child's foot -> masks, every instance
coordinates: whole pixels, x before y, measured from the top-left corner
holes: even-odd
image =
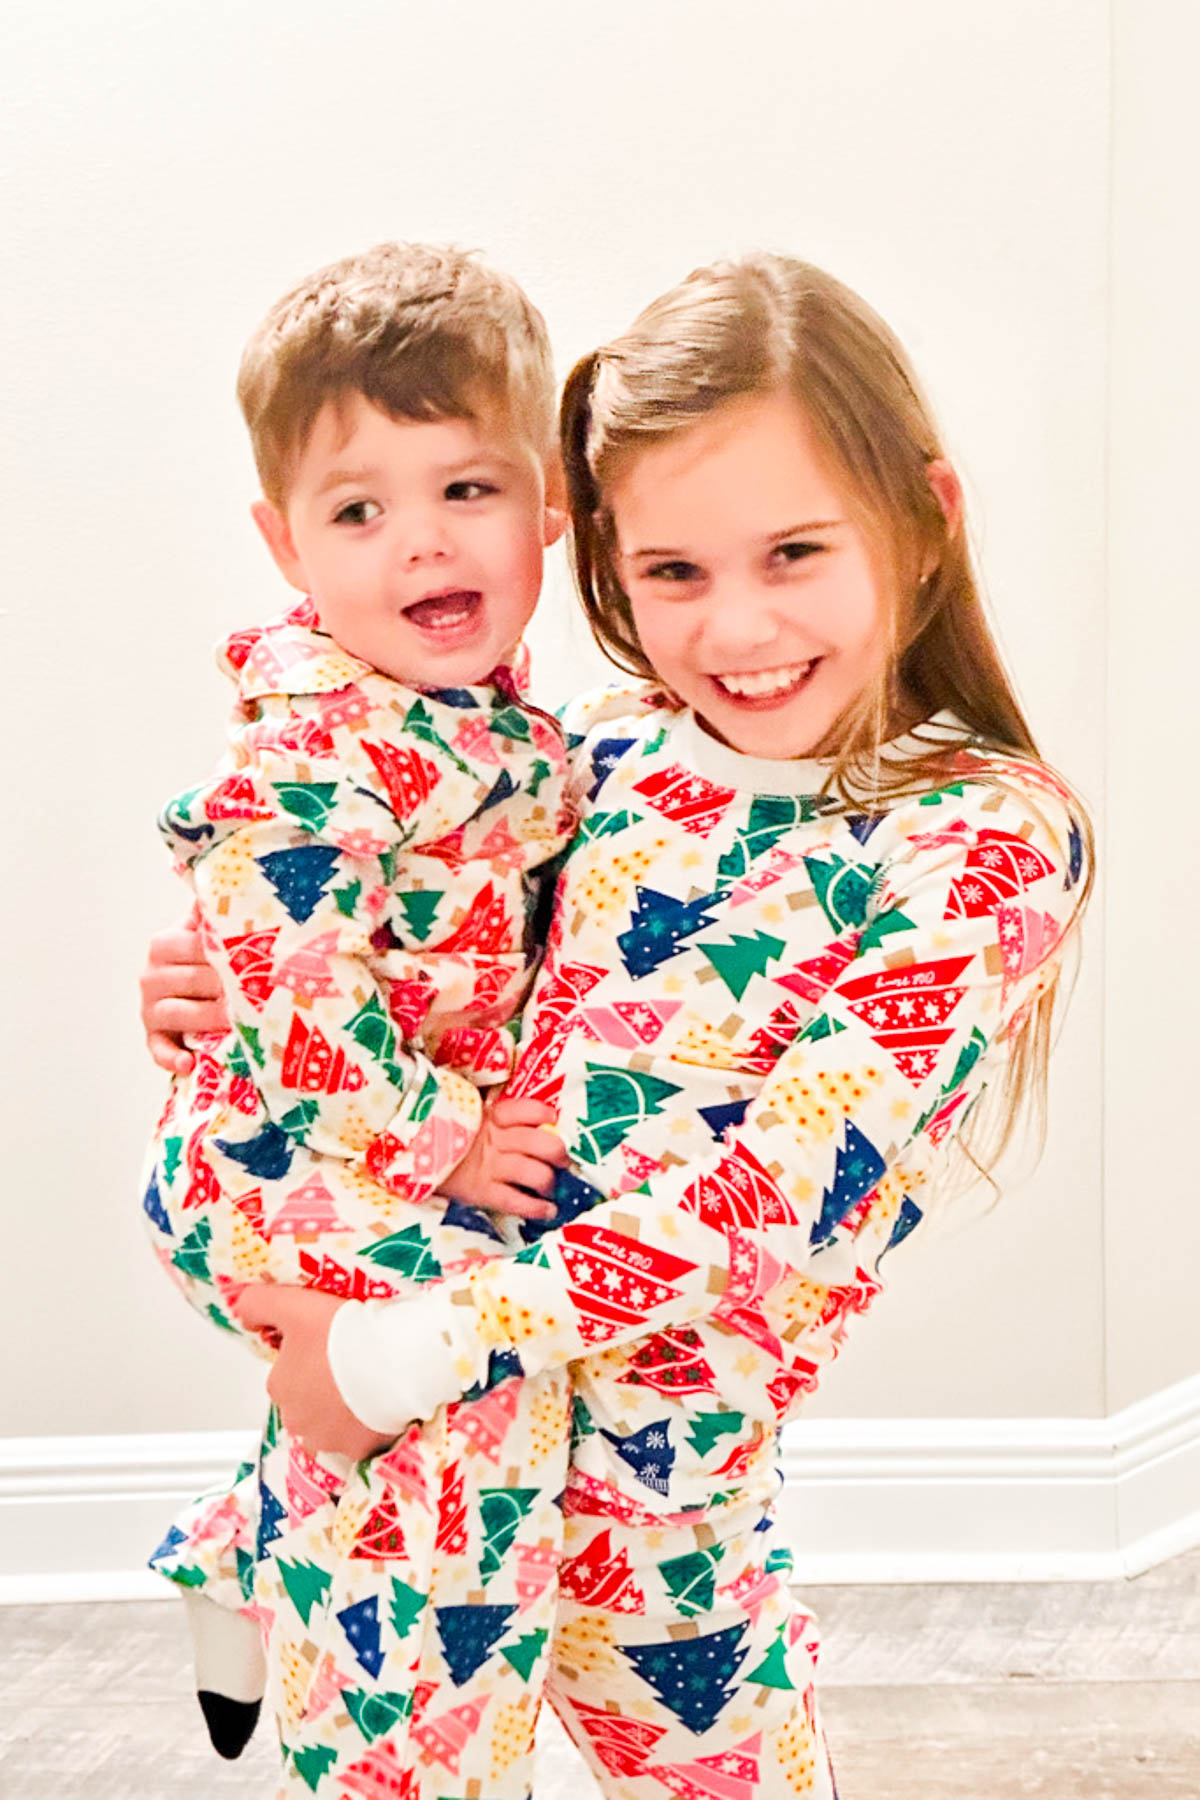
[[[228,1611],[199,1593],[184,1593],[192,1640],[198,1698],[213,1747],[227,1761],[239,1757],[254,1732],[259,1716],[267,1675],[259,1625],[243,1614]]]

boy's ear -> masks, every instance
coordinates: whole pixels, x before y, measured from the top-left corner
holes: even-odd
[[[558,540],[566,529],[568,521],[565,474],[560,456],[556,450],[545,460],[545,486],[543,540],[544,545],[549,546]]]
[[[926,477],[946,521],[947,537],[953,539],[961,528],[963,517],[963,497],[961,483],[952,465],[943,457],[931,461],[926,468]]]
[[[270,552],[274,561],[287,582],[303,593],[308,593],[308,586],[286,517],[268,501],[261,499],[251,505],[251,515]]]

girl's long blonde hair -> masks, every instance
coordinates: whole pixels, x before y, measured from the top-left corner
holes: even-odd
[[[949,524],[929,479],[930,466],[944,457],[938,430],[905,352],[885,323],[857,294],[822,270],[793,258],[763,253],[700,268],[644,310],[625,334],[579,361],[565,384],[560,429],[571,514],[571,555],[586,615],[602,650],[621,668],[654,679],[619,578],[609,494],[637,456],[736,399],[784,392],[794,396],[874,553],[884,602],[889,651],[876,677],[813,751],[831,759],[830,788],[854,806],[882,806],[914,791],[928,791],[963,777],[962,748],[935,734],[926,753],[888,757],[887,740],[904,724],[949,708],[993,758],[980,760],[972,779],[1003,779],[1004,756],[1042,760],[988,623],[962,523]],[[1003,1095],[967,1151],[976,1167],[990,1167],[1003,1150],[1026,1106],[1042,1129],[1048,1057],[1059,977],[1057,972],[1027,1014],[1010,1028]],[[1083,867],[1077,918],[1089,891],[1092,866],[1090,827],[1077,804]]]

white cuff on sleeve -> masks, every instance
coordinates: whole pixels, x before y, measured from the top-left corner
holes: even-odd
[[[347,1406],[363,1424],[380,1433],[399,1435],[413,1420],[430,1418],[440,1405],[458,1399],[484,1371],[470,1365],[480,1360],[479,1353],[464,1360],[463,1332],[455,1329],[467,1309],[452,1306],[445,1292],[435,1289],[408,1299],[364,1302],[349,1301],[336,1311],[328,1334],[327,1353],[333,1378]]]

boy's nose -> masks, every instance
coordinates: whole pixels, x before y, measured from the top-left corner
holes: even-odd
[[[443,560],[449,552],[450,540],[441,522],[429,516],[412,516],[402,523],[399,535],[399,551],[402,562],[408,567],[414,567],[426,562]]]

